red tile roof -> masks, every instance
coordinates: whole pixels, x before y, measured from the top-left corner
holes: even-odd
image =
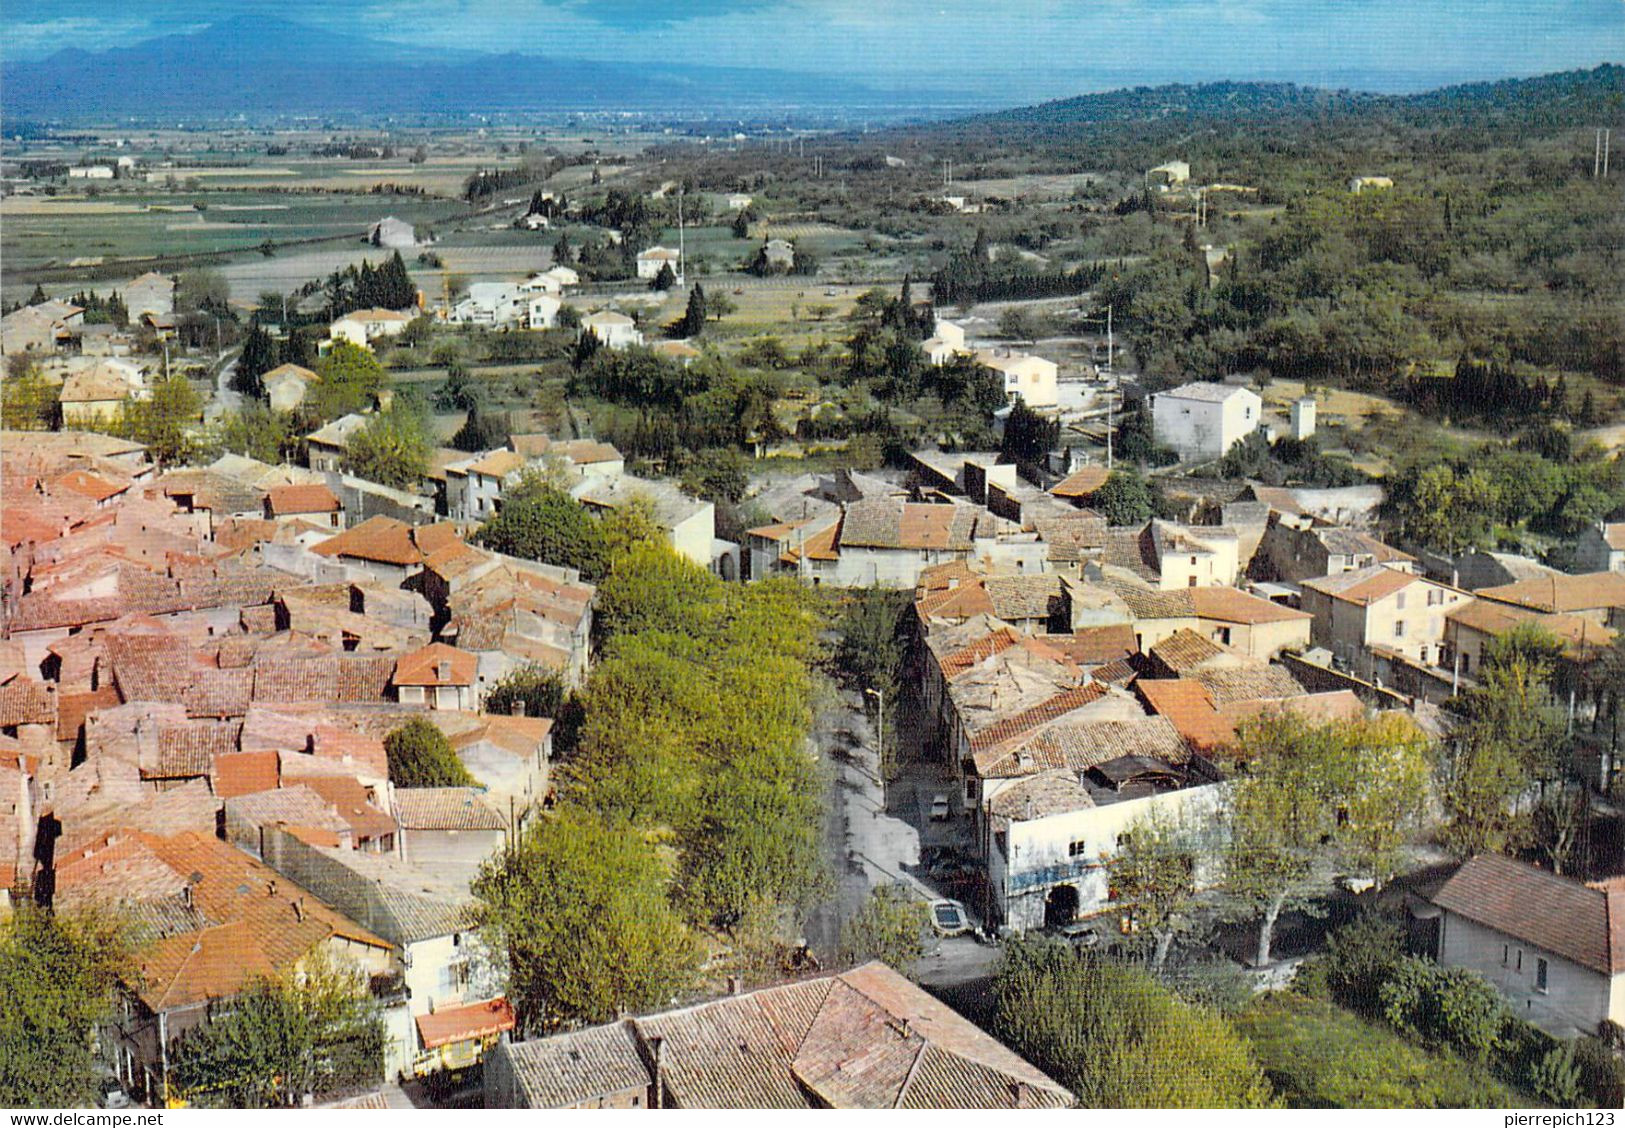
[[[216,797],[224,799],[276,788],[280,783],[279,753],[275,751],[251,751],[223,754],[216,757],[213,765],[212,784]]]
[[[266,500],[267,511],[272,516],[308,513],[326,513],[340,511],[342,507],[339,500],[325,484],[307,484],[303,485],[289,485],[272,487],[268,492]]]
[[[1005,743],[1104,697],[1107,692],[1100,684],[1092,683],[1066,690],[1036,705],[998,721],[972,736],[970,742],[973,753],[979,753]]]
[[[400,658],[396,664],[393,680],[395,686],[472,686],[476,679],[478,660],[476,655],[439,643],[433,643]],[[444,677],[441,672],[440,667],[443,662],[448,667]]]
[[[1097,466],[1084,466],[1049,489],[1050,495],[1061,498],[1087,498],[1101,488],[1105,483],[1110,473],[1106,468]]]
[[[1466,862],[1436,893],[1432,901],[1445,910],[1609,976],[1625,973],[1625,891],[1609,888],[1595,888],[1501,856],[1479,855]]]
[[[441,1009],[431,1014],[418,1015],[416,1020],[420,1037],[425,1048],[432,1049],[448,1044],[485,1037],[514,1029],[516,1021],[513,1009],[503,996],[462,1006]]]

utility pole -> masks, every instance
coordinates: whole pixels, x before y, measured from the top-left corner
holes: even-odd
[[[884,694],[882,690],[870,688],[865,690],[866,695],[873,696],[877,703],[877,766],[881,779],[883,789],[886,776],[886,752],[884,738]]]
[[[1593,179],[1597,179],[1600,175],[1601,165],[1602,141],[1602,129],[1596,129],[1594,135],[1594,156]]]
[[[1605,180],[1608,176],[1609,157],[1610,153],[1611,129],[1603,129],[1602,150],[1602,176]]]
[[[679,185],[679,258],[677,280],[678,285],[683,285],[686,273],[684,215],[683,206],[685,186]]]

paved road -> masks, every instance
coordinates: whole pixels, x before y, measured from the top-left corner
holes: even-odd
[[[215,393],[205,410],[205,421],[212,422],[228,412],[240,411],[243,405],[243,396],[230,386],[238,361],[238,356],[233,356],[231,360],[220,367],[217,373]]]

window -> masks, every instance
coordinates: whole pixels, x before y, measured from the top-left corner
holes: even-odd
[[[1522,972],[1523,953],[1521,949],[1517,951],[1516,956],[1515,970]]]
[[[1188,578],[1188,586],[1192,588],[1198,586],[1198,578],[1194,575]]]
[[[1536,965],[1536,981],[1535,986],[1537,991],[1544,993],[1549,992],[1548,981],[1548,974],[1549,968],[1548,961],[1544,958],[1537,958]]]
[[[1221,627],[1218,631],[1218,641],[1223,645],[1227,646],[1231,644],[1232,630],[1230,627]]]
[[[1403,591],[1397,593],[1395,605],[1397,610],[1404,610],[1406,605],[1406,593]]]
[[[1503,945],[1503,950],[1501,964],[1504,967],[1508,966],[1510,957],[1510,949],[1509,945]]]
[[[1405,622],[1401,620],[1395,622],[1394,633],[1394,638],[1403,638],[1405,635]]]
[[[1086,853],[1087,849],[1087,843],[1083,840],[1074,840],[1069,843],[1068,852],[1069,857],[1077,857]]]

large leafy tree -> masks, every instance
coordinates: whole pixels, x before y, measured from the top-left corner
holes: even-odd
[[[387,374],[372,352],[347,341],[336,341],[317,367],[320,380],[308,391],[306,408],[318,420],[330,420],[369,406],[388,382]]]
[[[609,550],[603,527],[571,495],[548,483],[540,473],[527,470],[518,482],[506,492],[501,510],[478,529],[476,540],[486,548],[508,555],[578,569],[585,579],[597,582],[608,567]]]
[[[25,903],[16,907],[9,919],[0,920],[0,1104],[9,1107],[81,1107],[92,1104],[97,1081],[93,1034],[97,1025],[110,1016],[115,981],[125,971],[130,946],[121,930],[112,921],[92,915],[53,915]]]
[[[1130,470],[1114,470],[1091,500],[1091,507],[1101,513],[1112,526],[1138,525],[1146,521],[1154,514],[1154,494],[1144,478]]]
[[[398,489],[411,489],[421,482],[427,470],[431,446],[426,423],[421,414],[402,406],[397,406],[389,411],[377,413],[349,437],[343,461],[345,471],[367,480]]]
[[[241,411],[225,413],[213,426],[210,444],[222,450],[247,456],[273,465],[281,462],[296,442],[288,417],[261,404],[248,404]]]
[[[1082,1105],[1099,1108],[1260,1108],[1274,1105],[1273,1093],[1247,1042],[1217,1013],[1181,1001],[1142,969],[1102,962],[1075,948],[1055,942],[1030,940],[1008,947],[993,980],[993,1032],[1009,1046],[1074,1092]]]
[[[1190,832],[1174,820],[1153,815],[1138,820],[1120,836],[1118,849],[1107,862],[1114,898],[1132,913],[1137,928],[1151,938],[1150,964],[1155,970],[1163,967],[1176,936],[1194,927],[1194,918],[1190,911],[1196,888],[1197,851]]]
[[[404,725],[388,734],[384,740],[390,781],[401,787],[477,786],[478,782],[468,771],[441,730],[426,718],[414,717]]]
[[[667,897],[671,876],[656,850],[635,827],[611,824],[588,814],[574,812],[537,822],[515,849],[487,863],[475,888],[484,903],[485,935],[509,953],[510,993],[526,1030],[549,1030],[567,1022],[606,1022],[621,1014],[663,1007],[695,980],[701,950]]]
[[[375,1084],[383,1078],[385,1026],[358,973],[320,960],[308,961],[300,974],[258,981],[231,1000],[223,1012],[177,1041],[170,1064],[173,1088],[196,1105],[237,1108],[294,1107],[309,1097],[359,1085]]]
[[[185,377],[174,375],[155,382],[147,399],[126,399],[111,429],[123,436],[146,444],[155,460],[164,465],[187,461],[196,450],[200,436],[199,427],[203,409],[203,397]]]
[[[57,409],[57,391],[44,377],[37,365],[28,358],[19,357],[20,363],[9,364],[4,383],[0,385],[0,412],[3,416],[3,427],[9,430],[46,430],[51,428]]]

